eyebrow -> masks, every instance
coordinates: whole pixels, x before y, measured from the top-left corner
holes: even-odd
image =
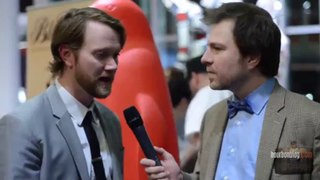
[[[224,44],[216,42],[208,42],[207,44],[210,46],[217,46],[226,47]]]
[[[119,53],[121,50],[121,48],[113,48],[109,47],[111,48],[107,47],[103,47],[105,48],[98,48],[93,50],[93,53],[99,52],[103,51],[103,52],[107,51],[110,52]]]

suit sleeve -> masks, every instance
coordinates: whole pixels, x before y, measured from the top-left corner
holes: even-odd
[[[3,117],[1,120],[0,118],[0,144],[1,142],[0,149],[0,173],[4,179],[8,179],[8,173],[7,175],[8,169],[8,165],[9,159],[8,161],[9,148],[7,128],[7,123]]]
[[[320,118],[320,113],[318,112],[316,113],[317,125],[315,131],[315,136],[314,143],[313,148],[314,146],[313,153],[313,164],[312,179],[319,179],[320,177]]]
[[[10,180],[12,179],[16,180],[25,179],[34,179],[32,180],[40,179],[41,157],[40,147],[40,143],[36,141],[35,137],[33,136],[32,125],[27,123],[16,117],[12,115],[7,115],[1,119],[1,128],[5,129],[5,133],[1,133],[1,140],[5,141],[5,146],[2,146],[1,151],[6,152],[1,156],[5,156],[6,160],[4,164],[6,172],[6,177],[4,178]]]

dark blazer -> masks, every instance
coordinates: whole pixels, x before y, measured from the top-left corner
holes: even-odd
[[[31,99],[21,106],[14,112],[3,117],[0,121],[0,130],[5,129],[5,132],[0,132],[0,142],[5,142],[0,147],[0,161],[6,162],[0,165],[0,172],[6,173],[0,179],[4,178],[6,180],[30,179],[55,180],[61,179],[66,180],[89,180],[89,175],[83,151],[77,134],[69,114],[59,94],[55,85],[51,85],[46,91],[38,96]],[[118,119],[113,112],[98,102],[94,102],[98,113],[99,119],[107,141],[112,159],[113,172],[113,179],[123,179],[123,149],[120,124]]]
[[[320,179],[320,105],[312,101],[301,95],[288,91],[276,83],[275,87],[271,95],[266,109],[256,165],[255,180],[261,180],[276,179],[283,180],[297,180]],[[206,114],[201,129],[201,145],[195,169],[193,174],[183,174],[185,179],[191,179],[212,180],[215,176],[218,161],[224,133],[227,121],[227,100],[224,100],[209,109]],[[292,174],[284,174],[285,169],[289,165],[283,166],[284,161],[279,163],[279,159],[271,158],[271,152],[275,152],[278,148],[290,148],[293,141],[297,147],[308,150],[312,154],[313,158],[309,159],[309,162],[295,161],[293,165],[299,169],[288,169]],[[283,167],[276,174],[275,169],[277,163]],[[306,164],[303,163],[308,163],[309,168],[302,170]],[[301,170],[305,172],[297,172]]]

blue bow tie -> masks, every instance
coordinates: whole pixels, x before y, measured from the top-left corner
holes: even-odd
[[[252,109],[249,105],[245,100],[241,101],[231,101],[229,100],[227,101],[228,105],[228,115],[230,119],[234,117],[238,112],[239,111],[246,111],[248,113],[253,114],[253,110]]]

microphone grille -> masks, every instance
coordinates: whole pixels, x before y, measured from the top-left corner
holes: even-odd
[[[126,121],[130,128],[135,128],[135,127],[143,125],[143,122],[139,112],[138,111],[134,106],[131,106],[127,108],[123,111],[125,119],[126,119]]]

